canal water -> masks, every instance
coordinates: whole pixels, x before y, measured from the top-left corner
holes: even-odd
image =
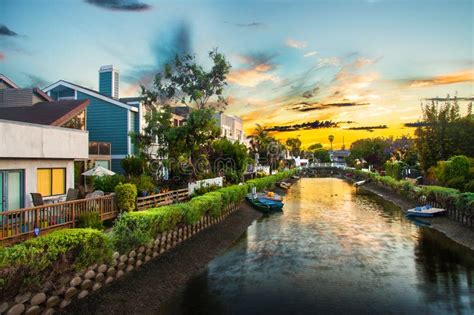
[[[285,205],[283,213],[270,215],[253,223],[246,232],[233,246],[210,262],[205,272],[190,281],[187,286],[162,307],[163,314],[357,314],[361,313],[398,314],[474,314],[474,255],[472,251],[458,245],[432,229],[417,225],[406,219],[398,208],[373,196],[358,194],[352,186],[340,179],[326,178],[302,179],[292,186],[284,198]]]

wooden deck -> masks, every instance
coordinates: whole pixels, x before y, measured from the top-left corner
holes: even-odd
[[[56,229],[63,228],[74,228],[79,218],[83,213],[90,212],[98,212],[102,221],[113,219],[118,215],[115,194],[110,195],[88,199],[82,199],[73,201],[49,204],[41,206],[14,210],[6,211],[0,213],[0,244],[5,245],[19,242],[34,236],[34,231],[35,227],[39,227],[41,235]]]

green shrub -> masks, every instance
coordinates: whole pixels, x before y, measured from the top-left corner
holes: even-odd
[[[206,194],[207,193],[214,191],[220,188],[220,186],[214,184],[212,185],[208,185],[202,186],[194,190],[193,195],[191,196],[195,197]]]
[[[474,193],[474,180],[471,180],[464,185],[464,190],[465,192],[469,192]]]
[[[407,166],[405,163],[398,161],[388,161],[384,164],[385,168],[386,175],[396,179],[399,180],[402,178],[402,170]]]
[[[466,215],[470,216],[474,215],[474,193],[463,193],[458,196],[458,197],[456,201],[456,205],[457,209],[464,213]]]
[[[125,183],[126,181],[124,176],[117,174],[116,174],[112,176],[103,176],[99,177],[99,176],[95,177],[94,180],[93,185],[95,190],[101,190],[105,192],[113,192],[115,191],[115,187],[120,183]]]
[[[99,213],[95,211],[90,211],[92,212],[86,212],[82,214],[79,216],[78,225],[79,228],[90,228],[99,230],[103,230],[104,228],[101,218]]]
[[[463,192],[466,181],[465,177],[455,177],[446,182],[446,186],[456,189]]]
[[[139,157],[135,156],[127,156],[121,161],[121,165],[126,175],[130,177],[139,177],[145,171],[146,165],[146,164],[145,160]]]
[[[118,207],[120,211],[127,211],[129,212],[134,210],[135,209],[137,193],[137,189],[135,185],[128,183],[126,184],[120,184],[116,186],[115,190],[117,201],[117,207]]]
[[[122,252],[132,249],[140,245],[147,244],[159,233],[174,228],[183,218],[183,212],[185,212],[186,204],[178,204],[176,205],[172,205],[149,209],[145,211],[125,213],[120,215],[115,222],[112,233],[112,243],[114,248],[119,251]]]
[[[2,295],[2,300],[11,295],[15,295],[20,290],[38,289],[46,280],[56,280],[60,274],[81,270],[92,264],[105,262],[111,257],[111,251],[108,239],[102,232],[92,229],[67,229],[53,232],[37,238],[31,239],[19,244],[9,247],[0,248],[0,272],[2,275],[1,289]]]
[[[152,177],[148,175],[142,175],[140,176],[131,178],[130,182],[136,186],[137,190],[137,195],[140,196],[144,196],[148,194],[153,194],[156,188]]]

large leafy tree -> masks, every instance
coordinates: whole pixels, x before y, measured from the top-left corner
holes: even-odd
[[[158,73],[155,77],[153,89],[149,90],[142,86],[142,93],[149,104],[158,102],[162,104],[181,105],[188,105],[200,109],[210,107],[217,109],[222,109],[228,104],[223,94],[224,89],[227,84],[226,79],[231,67],[224,55],[220,53],[216,49],[209,52],[209,57],[212,63],[211,70],[206,70],[196,62],[195,55],[176,56],[173,64],[167,64],[162,72]]]
[[[262,163],[270,166],[271,170],[277,168],[281,164],[280,161],[284,160],[286,147],[273,137],[269,135],[268,131],[262,126],[260,124],[256,124],[256,127],[253,134],[248,137],[251,139],[251,148],[253,156],[258,153],[259,161]]]
[[[212,65],[208,71],[197,63],[194,55],[176,56],[172,64],[167,64],[162,71],[157,74],[151,89],[142,86],[142,93],[143,99],[150,111],[147,115],[147,126],[142,134],[133,136],[142,155],[150,159],[155,155],[168,167],[172,174],[184,179],[188,175],[193,179],[203,175],[202,172],[206,170],[210,172],[210,167],[202,167],[209,164],[207,158],[211,151],[211,144],[221,133],[214,117],[215,110],[224,108],[227,103],[223,95],[224,89],[227,84],[226,77],[230,70],[230,65],[226,60],[225,56],[216,50],[212,50],[209,55]],[[184,105],[192,108],[185,124],[181,126],[172,126],[171,121],[172,116],[171,105]]]
[[[416,145],[419,155],[420,162],[422,167],[425,172],[431,167],[436,165],[438,161],[447,160],[452,156],[457,155],[466,155],[472,157],[474,156],[474,141],[471,140],[474,133],[474,119],[469,109],[466,116],[461,116],[460,111],[460,107],[456,98],[450,99],[448,95],[448,100],[441,102],[433,101],[422,106],[423,114],[423,124],[416,129]]]
[[[290,151],[292,156],[295,157],[300,156],[301,154],[301,140],[298,138],[289,138],[286,140],[286,144]]]
[[[349,164],[354,164],[358,160],[363,160],[376,168],[381,168],[387,159],[388,160],[390,157],[390,149],[389,151],[390,142],[388,139],[382,138],[369,138],[365,139],[361,139],[353,142],[350,149],[351,153],[348,159]]]
[[[212,147],[212,152],[210,156],[210,161],[215,174],[224,173],[228,182],[237,183],[243,180],[243,175],[246,170],[250,158],[248,152],[247,147],[237,141],[233,142],[227,139],[220,139],[213,142]]]

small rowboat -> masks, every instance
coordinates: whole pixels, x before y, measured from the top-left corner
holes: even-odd
[[[442,215],[446,213],[446,210],[444,209],[439,208],[435,208],[429,205],[427,205],[420,207],[416,207],[412,209],[407,210],[407,214],[406,215],[407,217],[411,216],[422,217],[432,217]]]
[[[265,213],[273,211],[281,211],[284,204],[280,201],[282,200],[277,200],[260,197],[261,196],[258,196],[263,194],[248,194],[246,198],[249,203],[256,209]]]
[[[248,196],[247,195],[246,199],[255,209],[264,213],[268,213],[273,211],[272,210],[271,206],[261,202],[257,199],[252,198]]]
[[[356,187],[359,187],[367,183],[369,181],[367,180],[361,180],[363,181],[358,181],[354,183],[355,188]]]
[[[275,185],[278,185],[276,186],[285,190],[288,190],[291,185],[288,183],[284,182],[280,182]]]

